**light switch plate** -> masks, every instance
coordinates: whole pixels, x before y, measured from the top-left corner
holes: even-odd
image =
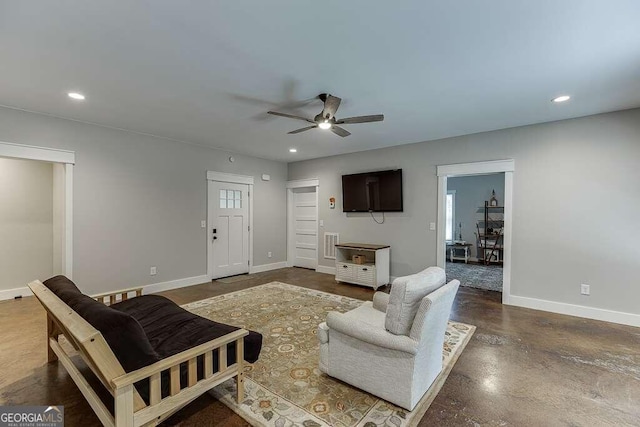
[[[324,227],[324,221],[322,220],[319,221],[319,226],[322,227]]]
[[[202,229],[206,228],[206,220],[202,220],[201,223],[201,228],[204,228]]]
[[[581,294],[584,295],[590,295],[590,286],[586,284],[581,284]]]
[[[153,265],[150,269],[150,275],[156,275],[157,273],[157,268],[154,266]]]
[[[436,224],[435,222],[431,222],[429,225],[429,229],[432,231],[435,231],[436,229]]]

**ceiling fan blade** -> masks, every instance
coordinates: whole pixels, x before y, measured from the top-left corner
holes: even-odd
[[[302,128],[288,132],[288,134],[295,134],[303,132],[317,127],[317,125],[312,125],[314,126],[310,126]]]
[[[268,111],[268,114],[284,117],[299,120],[305,121],[311,123],[315,123],[314,121],[303,117],[273,111]]]
[[[351,135],[351,133],[344,129],[338,126],[333,125],[330,129],[332,132],[342,137],[346,137],[350,135]]]
[[[331,95],[327,94],[324,103],[324,107],[322,115],[325,119],[330,119],[335,116],[336,112],[339,107],[342,99]]]
[[[344,118],[336,121],[337,124],[347,124],[364,123],[382,121],[384,120],[384,115],[379,114],[377,115],[360,116],[354,117]]]

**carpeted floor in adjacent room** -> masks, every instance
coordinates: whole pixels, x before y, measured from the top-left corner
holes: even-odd
[[[460,281],[462,286],[493,291],[502,292],[502,283],[503,269],[501,265],[487,265],[456,262],[446,262],[446,268],[447,280],[456,279]]]

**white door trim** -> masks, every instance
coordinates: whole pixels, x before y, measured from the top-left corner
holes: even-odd
[[[0,157],[4,157],[29,160],[36,160],[56,163],[71,164],[75,164],[75,152],[71,151],[50,148],[16,144],[0,141]]]
[[[447,178],[456,176],[477,175],[497,173],[505,173],[504,225],[504,235],[503,239],[504,245],[502,304],[511,304],[511,294],[510,290],[511,278],[511,256],[512,234],[513,188],[513,174],[515,170],[515,162],[511,159],[502,160],[437,166],[438,186],[438,210],[437,219],[438,223],[437,232],[437,265],[445,269],[446,261],[445,228],[445,213],[447,186]]]
[[[288,189],[299,188],[314,187],[318,187],[319,185],[319,179],[315,178],[311,178],[313,179],[306,179],[287,181],[286,184],[286,188]]]
[[[28,160],[42,161],[62,164],[65,170],[64,221],[63,245],[64,251],[62,258],[64,259],[63,274],[72,280],[73,276],[73,170],[75,162],[75,152],[71,151],[49,148],[3,142],[0,141],[0,157]]]
[[[254,211],[254,205],[253,201],[254,193],[254,176],[241,175],[211,171],[207,171],[207,227],[206,231],[207,245],[207,276],[211,281],[213,277],[213,265],[211,255],[213,252],[211,233],[212,228],[210,222],[210,202],[208,198],[210,182],[214,181],[219,182],[227,182],[231,183],[244,184],[248,185],[249,217],[249,273],[254,273],[253,260],[253,237],[254,227],[253,223]]]
[[[211,181],[226,182],[232,183],[243,184],[254,185],[254,177],[250,176],[242,175],[227,173],[212,171],[207,171],[207,180]]]
[[[299,188],[308,188],[315,187],[316,207],[316,258],[316,271],[318,271],[319,264],[319,256],[320,252],[319,245],[319,237],[320,233],[319,226],[319,179],[315,178],[310,179],[294,180],[286,182],[287,196],[287,267],[292,267],[295,259],[295,243],[293,239],[295,235],[294,225],[292,221],[293,215],[293,190]]]
[[[513,172],[515,167],[514,160],[512,159],[507,159],[505,160],[500,160],[479,162],[458,164],[442,165],[437,166],[437,173],[438,177],[443,176],[453,176],[476,175],[489,174],[505,172]]]

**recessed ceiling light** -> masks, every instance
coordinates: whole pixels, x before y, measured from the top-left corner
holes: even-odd
[[[289,151],[291,153],[296,153],[297,151],[297,149],[295,148],[290,148]]]
[[[318,124],[318,127],[321,129],[326,130],[331,128],[332,126],[332,124],[326,120],[325,121]]]
[[[83,94],[75,92],[69,92],[67,96],[75,100],[85,100],[85,96]]]
[[[569,100],[571,97],[567,95],[562,95],[564,96],[559,96],[553,99],[552,98],[552,102],[557,103],[565,102]]]

